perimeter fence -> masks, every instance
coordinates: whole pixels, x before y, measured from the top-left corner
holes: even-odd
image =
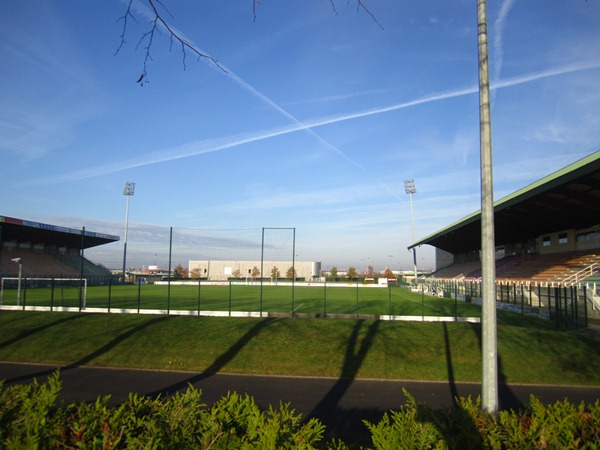
[[[579,328],[588,326],[590,318],[600,319],[600,286],[595,283],[569,283],[514,280],[497,280],[495,284],[495,292],[497,309],[515,312],[520,314],[539,317],[554,322],[557,328]],[[480,280],[454,280],[430,278],[419,279],[419,289],[430,294],[475,304],[482,305],[482,285]]]
[[[7,308],[38,308],[54,310],[69,308],[115,312],[148,312],[229,315],[262,315],[266,312],[317,316],[346,315],[373,315],[459,318],[480,316],[481,284],[476,280],[421,279],[413,290],[391,286],[385,289],[367,282],[345,283],[325,283],[320,276],[320,263],[298,261],[295,228],[219,229],[185,229],[150,226],[131,226],[126,237],[123,229],[103,228],[105,235],[121,236],[118,241],[90,246],[88,239],[97,239],[97,235],[81,229],[80,248],[58,249],[49,258],[48,249],[2,245],[3,270],[7,267],[5,260],[20,260],[20,275],[3,273],[0,303]],[[497,308],[526,316],[540,317],[555,323],[558,328],[587,327],[589,314],[598,315],[597,289],[588,285],[499,281],[496,285]]]

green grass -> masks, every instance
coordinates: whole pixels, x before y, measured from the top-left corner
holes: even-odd
[[[260,286],[232,284],[228,285],[135,285],[93,286],[87,288],[86,307],[110,310],[127,309],[145,309],[201,311],[244,311],[290,313],[371,315],[393,315],[463,317],[481,317],[481,307],[447,298],[440,298],[411,292],[405,288],[378,288],[318,286],[314,287],[298,286]],[[21,305],[56,307],[80,307],[79,287],[62,288],[57,286],[53,289],[47,288],[27,289],[22,295]],[[520,322],[525,319],[513,314],[509,315],[499,312],[499,322],[504,323]],[[16,305],[16,290],[5,290],[3,301],[4,305]]]
[[[171,369],[213,373],[237,373],[426,380],[481,381],[481,328],[478,324],[452,323],[394,322],[370,320],[212,318],[187,316],[0,311],[0,360],[4,361],[140,368]],[[553,330],[545,321],[528,320],[527,326],[498,325],[499,374],[501,382],[588,385],[600,385],[600,336]]]

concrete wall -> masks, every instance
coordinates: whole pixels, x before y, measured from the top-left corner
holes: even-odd
[[[200,269],[201,277],[216,281],[225,280],[231,277],[235,277],[238,273],[241,278],[250,277],[254,268],[261,269],[261,261],[232,261],[210,260],[190,260],[188,268],[190,273],[196,268]],[[308,280],[320,277],[321,263],[317,262],[295,261],[294,265],[296,272],[296,277]],[[262,261],[263,270],[262,277],[267,278],[271,278],[272,271],[273,267],[277,267],[279,272],[280,278],[285,278],[288,270],[292,265],[291,261]]]

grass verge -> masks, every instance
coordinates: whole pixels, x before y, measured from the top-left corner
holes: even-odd
[[[481,325],[461,323],[433,323],[357,320],[220,318],[115,314],[96,314],[1,311],[0,316],[0,357],[1,361],[182,370],[215,373],[236,373],[424,380],[477,381],[481,380]],[[546,325],[528,321],[528,327],[498,325],[499,382],[577,385],[600,385],[600,336],[551,330]]]

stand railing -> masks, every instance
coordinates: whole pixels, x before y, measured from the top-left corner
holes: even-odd
[[[594,263],[589,266],[569,276],[562,280],[563,283],[577,283],[581,280],[591,276],[600,271],[600,266],[598,263]]]

